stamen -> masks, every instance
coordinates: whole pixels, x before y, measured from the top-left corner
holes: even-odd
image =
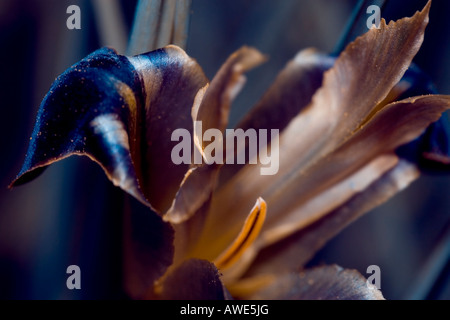
[[[248,247],[255,241],[261,230],[266,217],[266,210],[267,206],[265,201],[260,197],[259,197],[244,223],[243,227],[236,239],[214,262],[218,269],[226,269],[233,265],[243,254]]]

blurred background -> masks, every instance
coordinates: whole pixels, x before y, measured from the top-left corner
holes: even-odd
[[[102,37],[101,24],[105,17],[95,0],[0,0],[0,138],[0,265],[0,299],[70,299],[125,298],[120,285],[121,222],[120,207],[122,192],[111,184],[98,166],[83,157],[72,157],[51,166],[40,177],[28,184],[9,190],[8,186],[18,172],[23,161],[40,102],[56,77],[68,67],[101,46],[110,44],[123,54],[135,12],[136,0],[111,1],[109,28],[117,28],[119,42],[115,42]],[[336,263],[346,268],[356,269],[366,276],[367,266],[378,265],[381,269],[381,289],[386,299],[450,299],[449,257],[450,245],[450,175],[423,175],[406,190],[351,225],[319,252],[310,265]],[[252,45],[270,57],[267,63],[249,73],[247,84],[233,106],[230,125],[234,124],[259,98],[288,60],[305,47],[315,47],[325,52],[333,51],[358,0],[192,0],[190,28],[186,51],[200,63],[210,80],[229,54],[243,45]],[[429,75],[440,93],[450,94],[450,1],[433,0],[425,41],[414,62]],[[410,16],[426,4],[425,0],[402,1],[389,0],[381,15],[388,20]],[[82,290],[67,290],[66,285],[66,267],[72,264],[79,265],[82,271]],[[67,7],[74,4],[81,8],[81,30],[67,30]]]

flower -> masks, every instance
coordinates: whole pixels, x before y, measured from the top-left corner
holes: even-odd
[[[74,65],[57,78],[42,102],[23,167],[13,185],[21,184],[34,178],[50,164],[72,155],[86,155],[101,166],[111,181],[146,206],[147,211],[133,210],[126,214],[124,268],[127,293],[134,298],[225,298],[230,296],[244,298],[383,298],[379,291],[369,288],[361,275],[335,266],[318,268],[297,273],[324,243],[360,215],[405,187],[419,175],[417,165],[397,154],[395,150],[417,138],[450,107],[450,96],[438,95],[417,96],[395,101],[407,92],[411,85],[403,76],[422,43],[430,6],[429,2],[424,9],[413,16],[372,29],[349,45],[336,60],[311,49],[303,50],[288,64],[252,111],[237,127],[243,129],[277,129],[282,133],[265,145],[258,144],[258,151],[270,152],[279,148],[279,170],[273,175],[260,175],[262,164],[200,164],[174,163],[171,156],[176,143],[172,140],[173,131],[183,128],[192,135],[193,150],[207,160],[206,150],[213,143],[201,138],[208,129],[226,130],[229,111],[233,100],[245,82],[244,73],[267,59],[254,48],[244,47],[230,56],[210,83],[197,63],[178,47],[172,46],[132,57],[123,56],[108,48],[99,49]],[[449,158],[439,156],[439,149],[426,154],[429,159],[445,163]],[[247,143],[233,148],[233,154],[248,153],[252,146]],[[203,123],[201,128],[193,126],[196,121]]]

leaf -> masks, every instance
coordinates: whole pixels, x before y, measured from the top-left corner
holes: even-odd
[[[304,271],[297,274],[286,274],[279,276],[277,280],[267,287],[251,297],[251,299],[262,300],[266,299],[283,300],[384,300],[382,293],[372,285],[368,285],[365,278],[355,270],[347,270],[335,265],[330,266],[319,267]]]

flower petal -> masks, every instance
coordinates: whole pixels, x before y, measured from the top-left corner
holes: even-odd
[[[235,126],[245,131],[250,128],[257,130],[262,129],[277,129],[281,132],[296,115],[311,102],[313,95],[321,86],[324,72],[334,65],[335,58],[320,53],[313,49],[306,49],[299,52],[285,67],[278,75],[274,82],[261,99],[243,119]],[[238,171],[244,166],[235,159],[234,164],[229,164],[225,165],[221,168],[219,186],[227,181]],[[249,154],[248,150],[248,140],[242,147],[246,149],[245,154]],[[237,145],[235,145],[235,150],[233,150],[235,157],[242,150],[237,150]],[[267,141],[270,142],[270,134]],[[227,150],[228,155],[231,150]]]
[[[174,231],[170,224],[163,222],[160,216],[153,212],[146,206],[129,197],[128,206],[125,207],[123,226],[124,230],[123,239],[123,260],[124,286],[125,290],[130,297],[134,299],[139,299],[143,298],[147,291],[167,270],[173,261],[174,249]]]
[[[404,160],[401,160],[397,165],[386,173],[379,179],[362,191],[356,194],[346,202],[314,223],[300,230],[280,241],[266,247],[261,250],[246,274],[247,277],[254,277],[255,275],[266,274],[275,272],[288,272],[303,267],[325,243],[336,235],[347,226],[365,213],[388,200],[394,195],[405,188],[413,181],[419,177],[419,172],[416,166]]]
[[[329,157],[364,126],[380,110],[376,107],[382,103],[393,87],[401,78],[420,46],[428,19],[429,3],[422,12],[417,13],[411,18],[405,18],[387,25],[382,21],[380,29],[372,29],[349,45],[337,60],[334,66],[325,73],[323,85],[315,94],[311,104],[292,120],[281,135],[279,152],[280,156],[279,171],[275,176],[263,176],[259,175],[260,165],[246,166],[214,195],[212,202],[211,217],[207,223],[205,239],[211,239],[212,235],[217,235],[219,226],[222,230],[230,228],[237,234],[240,223],[252,204],[250,200],[260,196],[266,199],[269,208],[267,222],[264,228],[270,228],[272,219],[277,219],[301,203],[314,188],[324,190],[327,186],[321,183],[334,184],[345,167],[346,175],[359,169],[366,164],[349,151],[346,155],[336,153],[333,157]],[[412,131],[407,134],[419,135],[427,125],[436,120],[446,108],[438,105],[431,106],[431,102],[447,104],[445,97],[433,98],[426,103],[430,108],[430,116],[434,119],[423,122],[416,116],[425,110],[419,107],[401,120],[405,127],[398,130],[397,141],[391,140],[395,147],[412,140],[416,136],[402,136],[404,129]],[[393,128],[399,127],[396,122],[400,117],[385,120],[389,127],[378,122],[383,127],[381,140],[366,142],[356,154],[360,155],[368,151],[373,158],[384,152],[393,152],[386,149],[377,154],[370,152],[372,147],[377,148]],[[218,240],[224,245],[232,240],[223,238]],[[370,157],[364,156],[364,161],[371,161]],[[351,165],[352,158],[359,163]],[[406,118],[410,120],[410,124],[405,123]],[[376,132],[378,128],[373,128],[371,132]]]
[[[280,164],[280,175],[292,173],[334,150],[345,141],[377,112],[378,108],[394,86],[402,77],[415,55],[418,51],[423,40],[425,28],[428,22],[428,15],[430,3],[423,10],[415,14],[412,18],[405,18],[387,25],[383,19],[379,29],[373,28],[350,44],[339,57],[333,67],[325,73],[322,87],[315,93],[311,105],[297,116],[282,133],[280,144],[280,154],[284,154],[286,158],[296,159],[292,163]]]
[[[88,156],[99,164],[112,182],[161,214],[167,210],[185,174],[189,168],[188,164],[175,165],[171,160],[171,150],[176,143],[171,141],[171,132],[177,128],[184,128],[192,132],[191,109],[196,93],[208,82],[198,64],[181,49],[175,46],[168,46],[162,49],[129,58],[119,55],[111,49],[100,49],[91,54],[64,72],[54,83],[41,104],[25,161],[20,173],[12,185],[18,185],[33,178],[51,163],[75,154]]]
[[[286,300],[384,300],[382,293],[375,287],[367,282],[365,278],[360,273],[355,270],[347,270],[335,265],[329,266],[319,267],[304,271],[297,274],[288,274],[281,276],[269,286],[252,296],[251,299],[261,300],[265,299]]]
[[[450,168],[450,121],[448,117],[448,113],[444,113],[440,119],[428,127],[424,134],[414,141],[400,148],[397,152],[400,156],[416,163],[423,172],[449,172]],[[416,65],[412,64],[405,74],[401,81],[395,86],[389,95],[392,98],[386,103],[419,95],[436,94],[437,92],[432,83],[430,78],[419,69]]]
[[[148,297],[164,300],[222,300],[228,297],[225,289],[222,284],[217,268],[211,263],[205,260],[189,259],[180,265],[170,270],[156,285],[153,292],[149,293]]]
[[[450,96],[431,95],[411,98],[390,104],[381,111],[365,126],[336,151],[319,161],[297,179],[293,179],[287,184],[269,196],[263,195],[266,199],[271,210],[264,228],[259,239],[254,244],[255,248],[248,251],[256,253],[262,248],[282,240],[306,228],[315,222],[325,218],[336,208],[342,205],[357,194],[365,190],[385,173],[396,165],[396,157],[392,154],[397,147],[410,141],[419,135],[429,123],[438,119],[442,111],[450,107]],[[324,242],[327,236],[318,233],[319,239]],[[242,261],[242,263],[248,265],[250,261]],[[296,259],[300,265],[300,255]],[[344,225],[346,220],[340,220]]]
[[[313,210],[306,214],[307,209],[306,202],[313,198],[308,196],[325,192],[327,188],[337,185],[337,181],[343,181],[350,173],[354,172],[380,155],[393,153],[396,148],[413,140],[420,135],[429,124],[438,120],[443,111],[450,108],[450,96],[430,95],[431,96],[414,97],[390,104],[374,116],[374,118],[357,132],[341,147],[306,170],[299,177],[294,177],[281,188],[272,193],[270,197],[262,194],[273,211],[266,224],[272,228],[278,228],[274,225],[282,225],[290,230],[299,229],[305,226],[304,222],[310,223],[311,214],[319,218],[319,210]],[[348,196],[356,194],[358,187],[354,186],[348,192]],[[369,175],[364,175],[360,179],[370,182]],[[321,204],[326,207],[333,205],[332,201]],[[386,171],[382,169],[377,173],[380,176]],[[342,194],[341,201],[347,198]]]
[[[240,91],[245,83],[246,79],[244,73],[259,65],[265,61],[266,57],[257,50],[253,48],[244,46],[232,54],[222,66],[217,73],[211,82],[208,89],[205,94],[201,103],[195,113],[194,120],[202,122],[202,132],[196,132],[197,136],[201,134],[202,136],[205,131],[211,128],[216,128],[223,132],[227,126],[229,113],[232,102]],[[203,150],[207,144],[204,140],[202,146]]]
[[[201,122],[202,126],[194,129],[194,141],[196,152],[200,152],[205,162],[209,163],[203,152],[204,148],[209,144],[202,139],[204,132],[209,129],[218,129],[223,133],[227,125],[229,112],[232,102],[245,83],[245,77],[243,73],[260,64],[265,60],[264,56],[257,50],[249,47],[243,47],[230,56],[218,72],[207,88],[200,92],[201,100],[197,98],[192,111],[193,120]],[[206,202],[215,186],[218,172],[221,164],[204,164],[199,167],[191,169],[185,176],[182,184],[174,199],[170,208],[165,216],[165,220],[174,223],[180,223],[188,219]]]
[[[139,91],[139,80],[138,75],[127,71],[133,67],[126,58],[118,55],[111,49],[102,48],[94,52],[64,72],[53,84],[41,104],[23,167],[12,185],[19,185],[36,177],[45,167],[54,162],[74,154],[84,154],[89,156],[100,164],[111,181],[116,185],[120,186],[145,203],[145,199],[137,183],[137,177],[133,167],[131,156],[131,148],[129,136],[136,127],[135,116],[139,107],[140,99],[134,96],[133,91]]]
[[[200,66],[181,49],[175,46],[168,46],[162,49],[151,52],[146,55],[141,55],[130,58],[142,78],[146,93],[145,110],[145,116],[142,120],[144,126],[141,141],[145,141],[142,145],[140,164],[143,179],[141,184],[145,194],[153,207],[160,213],[164,213],[168,210],[175,195],[185,175],[189,168],[189,164],[174,164],[171,157],[171,152],[177,142],[171,141],[171,137],[174,130],[184,128],[192,134],[191,108],[198,91],[207,84],[207,80]]]

